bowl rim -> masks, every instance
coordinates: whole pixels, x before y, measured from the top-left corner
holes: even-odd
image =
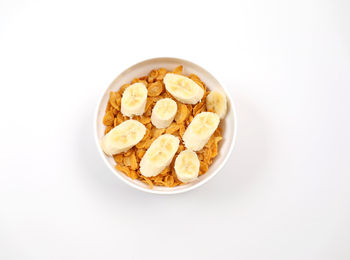
[[[220,83],[211,73],[202,67],[193,62],[184,59],[172,57],[157,57],[143,60],[139,62],[135,63],[119,73],[111,82],[102,92],[99,97],[97,103],[94,113],[93,121],[94,137],[97,149],[103,160],[109,169],[121,180],[125,183],[132,187],[144,192],[156,194],[177,194],[187,192],[199,187],[206,183],[214,177],[224,167],[232,153],[233,149],[235,145],[237,132],[237,121],[236,108],[231,95],[227,90],[225,86]],[[229,149],[224,158],[222,162],[214,171],[210,176],[202,180],[195,184],[185,188],[176,190],[172,190],[160,191],[142,187],[122,177],[118,171],[108,162],[106,157],[100,146],[100,141],[98,135],[97,126],[97,122],[99,110],[103,99],[106,93],[113,82],[122,74],[134,67],[140,64],[148,62],[157,61],[161,61],[163,60],[170,60],[178,62],[181,64],[181,62],[188,63],[192,64],[198,67],[215,79],[223,89],[229,101],[230,107],[232,111],[234,127],[232,133],[232,141],[230,145]]]

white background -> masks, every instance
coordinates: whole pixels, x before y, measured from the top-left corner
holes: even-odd
[[[350,1],[345,1],[208,1],[142,1],[2,1],[0,6],[0,259],[270,259],[350,259],[350,126],[349,122],[350,70]],[[238,132],[236,145],[230,161],[213,180],[194,191],[172,196],[146,194],[124,184],[109,171],[98,154],[93,138],[93,112],[100,94],[121,71],[140,60],[161,56],[173,56],[193,61],[212,72],[230,91],[236,104],[238,116]]]

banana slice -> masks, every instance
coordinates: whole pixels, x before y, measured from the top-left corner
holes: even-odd
[[[140,165],[140,170],[141,174],[147,177],[155,176],[159,174],[166,167],[170,164],[178,148],[179,144],[179,138],[169,134],[165,134],[158,137],[151,145],[146,152],[141,160]]]
[[[167,73],[164,78],[163,81],[165,85],[167,91],[179,101],[186,104],[195,104],[199,102],[202,98],[204,94],[204,90],[195,82],[187,77],[180,75],[172,73]]]
[[[152,111],[151,120],[152,124],[157,128],[165,128],[169,126],[174,119],[177,112],[177,105],[175,101],[169,98],[165,98],[158,101],[157,102],[154,107]]]
[[[213,92],[212,90],[206,98],[206,105],[207,109],[217,114],[222,120],[225,116],[227,111],[227,102],[225,94],[219,91],[215,91],[215,89]]]
[[[220,121],[219,117],[217,114],[210,112],[202,112],[195,116],[187,128],[183,136],[183,140],[186,148],[195,151],[201,150],[208,141],[218,126]]]
[[[125,89],[121,101],[121,111],[124,116],[132,117],[134,115],[142,115],[144,112],[147,99],[147,90],[146,86],[142,83],[134,83]]]
[[[146,132],[146,127],[141,123],[136,120],[131,119],[123,122],[115,127],[102,138],[101,142],[101,146],[104,152],[108,155],[112,155],[120,153],[126,151],[141,141],[144,136]]]
[[[190,182],[194,180],[198,177],[199,172],[200,164],[197,154],[194,152],[189,150],[185,150],[180,153],[177,157],[175,161],[175,165],[174,166],[177,177],[179,180],[185,183]]]

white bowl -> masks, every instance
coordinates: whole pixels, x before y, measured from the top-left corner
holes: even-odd
[[[201,186],[215,176],[222,168],[229,158],[234,146],[237,126],[236,119],[236,114],[232,98],[226,89],[207,71],[194,63],[185,60],[174,58],[156,58],[143,61],[132,66],[121,73],[110,85],[104,92],[99,100],[95,114],[94,120],[95,138],[98,150],[104,161],[110,170],[123,181],[127,184],[142,191],[159,194],[173,194],[185,192]],[[204,174],[200,176],[197,180],[187,184],[171,188],[170,187],[156,186],[151,190],[148,185],[138,180],[133,180],[121,172],[115,169],[115,162],[113,158],[105,155],[100,146],[100,141],[104,134],[105,127],[102,122],[105,113],[105,109],[109,99],[109,95],[110,91],[117,91],[121,85],[129,82],[135,78],[148,74],[151,69],[163,67],[170,71],[179,65],[183,65],[185,75],[193,73],[199,76],[202,81],[207,85],[210,90],[220,90],[224,92],[228,99],[228,109],[226,117],[220,122],[220,126],[223,130],[223,139],[220,143],[218,151],[218,155],[210,166],[208,171]]]

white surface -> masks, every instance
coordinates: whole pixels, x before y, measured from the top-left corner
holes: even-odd
[[[350,259],[350,182],[349,139],[350,34],[349,1],[255,1],[195,3],[188,1],[177,1],[166,4],[162,1],[146,1],[138,3],[130,1],[95,2],[79,1],[1,1],[0,6],[0,130],[0,259],[325,259]],[[212,181],[191,192],[173,196],[162,196],[143,193],[127,186],[112,174],[103,163],[95,148],[92,127],[93,111],[100,93],[119,72],[138,61],[158,56],[173,56],[188,59],[208,69],[224,84],[229,86],[237,106],[239,126],[236,145],[230,161]]]
[[[196,64],[182,59],[174,58],[166,58],[154,58],[142,61],[132,66],[127,68],[115,78],[108,88],[104,89],[97,105],[94,120],[93,118],[95,140],[100,154],[108,167],[115,174],[123,181],[129,185],[141,190],[153,193],[164,194],[171,194],[180,193],[191,190],[203,185],[217,174],[225,165],[230,158],[235,142],[237,131],[237,119],[234,103],[231,96],[227,93],[226,88],[219,83],[217,79],[207,71]],[[193,182],[172,188],[157,186],[151,189],[145,184],[138,180],[133,180],[121,172],[116,171],[114,158],[106,156],[100,147],[100,141],[104,135],[105,127],[102,122],[105,114],[105,109],[108,103],[110,91],[116,91],[124,84],[133,80],[134,78],[146,75],[153,69],[162,67],[170,71],[180,65],[184,66],[183,72],[187,75],[194,73],[209,86],[213,90],[219,90],[226,94],[229,107],[225,120],[221,120],[220,127],[222,130],[223,140],[219,145],[219,153],[206,173]]]

